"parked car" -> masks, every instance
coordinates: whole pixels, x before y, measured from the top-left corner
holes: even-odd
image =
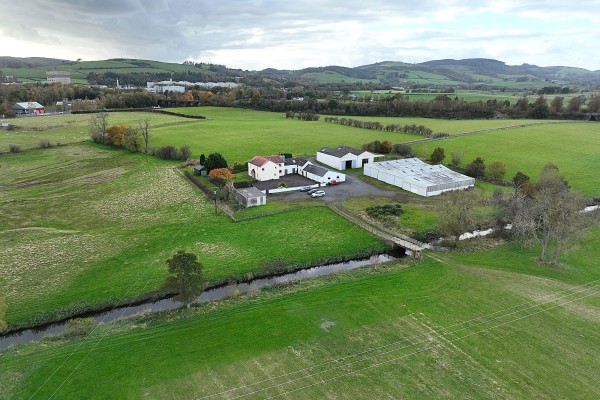
[[[319,197],[321,197],[325,195],[325,192],[321,190],[318,190],[314,192],[310,195],[314,198]]]
[[[336,180],[332,180],[328,182],[327,185],[337,185],[339,182]]]
[[[310,190],[311,190],[311,186],[304,186],[300,188],[301,193],[302,192],[306,192]]]
[[[314,188],[309,190],[308,189],[307,194],[311,195],[316,192],[320,190],[316,188]]]

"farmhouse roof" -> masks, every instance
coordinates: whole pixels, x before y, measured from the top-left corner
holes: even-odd
[[[40,104],[41,103],[35,102],[18,102],[13,105],[13,109],[17,109],[16,108],[25,110],[32,109],[40,109],[45,107]]]
[[[317,165],[311,164],[310,164],[305,167],[304,166],[304,171],[322,177],[326,175],[329,171],[329,170],[323,167]]]
[[[336,148],[332,148],[326,147],[319,150],[319,152],[329,155],[331,155],[340,158],[350,153],[357,156],[365,152],[366,151],[358,149],[351,147],[342,145]]]
[[[301,167],[305,165],[308,161],[307,159],[301,158],[288,158],[290,159],[285,159],[285,165],[297,165]]]
[[[261,167],[270,161],[277,164],[284,163],[285,159],[284,156],[280,155],[266,156],[259,156],[257,155],[250,160],[249,163]]]

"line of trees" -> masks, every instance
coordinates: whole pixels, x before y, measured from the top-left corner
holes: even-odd
[[[267,111],[348,116],[397,116],[441,118],[477,119],[498,117],[513,118],[534,118],[543,119],[550,118],[583,119],[586,112],[595,113],[600,111],[600,95],[584,96],[576,96],[567,100],[562,96],[556,96],[550,102],[542,95],[534,99],[526,97],[521,98],[514,104],[507,100],[468,101],[442,94],[431,100],[412,100],[407,96],[400,94],[379,100],[367,101],[349,100],[350,86],[342,87],[342,95],[333,91],[333,87],[322,85],[302,89],[300,82],[289,82],[284,91],[279,85],[265,83],[260,79],[255,82],[250,78],[244,80],[246,84],[233,88],[215,87],[210,89],[192,88],[184,94],[178,93],[159,94],[147,92],[144,88],[125,90],[93,86],[50,84],[30,84],[0,85],[0,114],[7,114],[14,102],[27,101],[36,101],[48,107],[65,98],[82,100],[73,104],[73,108],[88,109],[100,109],[145,108],[157,105],[159,99],[188,97],[199,101],[203,105],[248,108]],[[292,100],[298,94],[303,95],[303,101]]]
[[[325,117],[323,121],[330,123],[334,123],[342,125],[355,127],[376,130],[391,132],[395,132],[419,135],[429,137],[433,134],[433,130],[423,125],[409,124],[405,125],[391,124],[384,125],[380,122],[376,121],[365,121],[348,118],[330,117]]]

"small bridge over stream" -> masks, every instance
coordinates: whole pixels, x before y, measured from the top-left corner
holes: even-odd
[[[391,245],[401,247],[411,252],[413,257],[417,258],[421,258],[421,251],[425,249],[429,249],[430,245],[404,235],[389,230],[383,227],[371,223],[365,220],[338,202],[334,204],[328,204],[328,207],[339,215],[366,230],[379,237]]]

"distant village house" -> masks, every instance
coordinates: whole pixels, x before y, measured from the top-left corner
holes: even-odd
[[[70,72],[66,71],[46,71],[47,84],[48,83],[53,83],[70,84],[71,82]]]
[[[37,114],[44,114],[45,112],[44,106],[37,102],[21,102],[15,103],[12,107],[13,111],[18,115]]]

